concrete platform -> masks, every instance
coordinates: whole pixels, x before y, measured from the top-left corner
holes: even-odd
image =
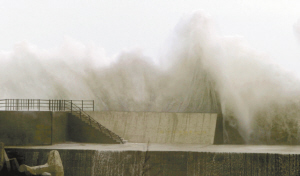
[[[47,158],[47,154],[54,149],[59,151],[64,166],[65,176],[92,176],[109,175],[113,176],[118,175],[130,176],[143,174],[148,176],[157,175],[174,176],[197,175],[214,175],[219,176],[226,175],[260,175],[264,176],[269,175],[300,175],[300,146],[280,146],[236,145],[208,145],[186,144],[148,144],[142,143],[112,144],[89,144],[69,143],[67,144],[58,144],[50,146],[14,147],[6,146],[6,150],[9,155],[13,155],[22,156],[19,161],[31,166],[44,164]]]
[[[223,153],[261,153],[284,154],[300,154],[300,146],[294,145],[296,146],[286,145],[211,145],[189,144],[155,144],[137,143],[115,144],[100,144],[78,143],[66,143],[62,144],[58,144],[47,146],[5,146],[6,149],[42,149],[59,150],[57,149],[66,150],[86,150],[109,151],[146,151],[148,147],[148,151],[175,151],[196,152],[200,152]]]

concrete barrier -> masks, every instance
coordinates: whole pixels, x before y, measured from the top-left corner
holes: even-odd
[[[117,143],[109,137],[100,131],[95,129],[81,120],[77,117],[73,116],[68,112],[49,112],[45,111],[41,112],[33,111],[2,111],[0,114],[0,141],[4,143],[8,146],[50,145],[60,143],[64,143],[68,141],[86,143],[105,143],[112,144]]]
[[[145,143],[149,142],[154,143],[195,144],[221,144],[223,139],[222,118],[215,113],[169,113],[147,112],[86,112],[101,124],[110,130],[132,143]],[[9,146],[20,145],[49,145],[69,141],[87,143],[116,143],[108,137],[76,117],[71,115],[67,112],[30,112],[2,111],[0,114],[0,140]]]
[[[201,176],[210,175],[214,176],[243,175],[271,176],[276,175],[288,176],[289,175],[300,175],[300,156],[299,152],[294,154],[289,152],[277,153],[259,153],[259,146],[253,148],[258,150],[258,153],[250,153],[246,151],[242,152],[220,152],[224,150],[221,145],[211,152],[199,151],[150,151],[141,150],[129,151],[108,151],[90,150],[84,149],[80,150],[74,149],[62,149],[58,150],[60,154],[66,176],[93,176],[108,175],[106,176],[122,175],[131,176],[142,175],[141,173],[145,171],[145,176],[151,176],[160,173],[159,175],[171,176],[194,175]],[[33,166],[42,164],[47,161],[47,155],[51,149],[6,149],[11,158],[16,153],[20,156],[24,156],[23,161],[26,165]],[[147,160],[144,158],[150,158]]]
[[[69,140],[68,137],[68,122],[69,114],[65,112],[52,112],[52,144],[63,143]]]
[[[216,127],[218,116],[218,114],[214,113],[169,113],[147,112],[86,112],[104,126],[130,142],[135,143],[146,143],[149,141],[152,143],[166,143],[189,144],[214,144],[216,135],[222,138],[222,124],[216,131]]]
[[[9,146],[28,145],[49,145],[58,143],[62,143],[68,141],[68,136],[67,131],[68,125],[68,113],[64,112],[50,112],[42,111],[44,112],[30,111],[0,111],[0,141],[6,143],[4,144]]]
[[[0,141],[7,145],[51,145],[51,130],[52,122],[51,112],[27,112],[5,111],[0,111]]]

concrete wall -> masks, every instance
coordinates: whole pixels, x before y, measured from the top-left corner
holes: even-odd
[[[104,126],[130,142],[137,143],[146,143],[149,141],[152,143],[157,143],[200,144],[213,144],[215,139],[216,128],[217,118],[217,114],[211,113],[168,113],[146,112],[93,112],[86,112]],[[222,133],[222,129],[221,129],[216,133]],[[222,134],[218,135],[222,137]]]
[[[4,143],[0,142],[0,171],[1,171],[3,167],[5,162],[4,153]]]
[[[148,141],[152,143],[202,144],[217,144],[222,143],[223,136],[222,131],[222,121],[216,114],[210,113],[167,113],[145,112],[87,112],[95,119],[107,128],[130,142],[137,143],[147,143]],[[108,137],[84,122],[74,116],[70,116],[65,112],[22,112],[2,111],[0,114],[0,141],[4,142],[6,146],[23,145],[49,145],[57,143],[62,143],[67,141],[91,143],[117,143]]]
[[[68,137],[68,113],[64,112],[52,112],[52,144],[63,143],[69,140]]]
[[[69,114],[68,127],[68,139],[73,142],[88,143],[102,143],[113,144],[117,144],[117,142],[113,140],[109,137],[92,127],[88,124],[83,121],[77,117],[73,115]]]
[[[45,112],[47,111],[39,112],[35,111],[31,112],[23,111],[0,111],[0,142],[3,142],[6,146],[35,145],[50,145],[52,144],[63,143],[67,141],[87,143],[105,143],[112,144],[117,143],[109,137],[82,121],[77,117],[73,116],[66,112]]]
[[[52,124],[51,120],[52,120],[50,112],[26,112],[4,111],[0,111],[0,141],[4,143],[6,146],[13,145],[51,145],[51,128]]]
[[[214,144],[224,144],[223,126],[223,117],[221,113],[220,112],[217,116],[217,118],[215,130]]]
[[[68,141],[67,135],[68,113],[62,112],[26,112],[22,111],[18,112],[6,111],[0,111],[0,141],[6,143],[4,144],[8,146],[21,145],[49,145],[57,143],[62,143]]]
[[[124,151],[120,152],[87,150],[58,150],[60,154],[64,168],[65,176],[98,176],[102,175],[111,176],[119,175],[134,176],[139,175],[144,170],[146,176],[150,176],[158,174],[165,176],[183,176],[187,175],[196,176],[204,176],[209,175],[213,176],[246,175],[258,175],[256,176],[277,175],[285,176],[292,175],[300,175],[300,154],[283,154],[261,153],[221,153],[209,152],[163,151]],[[6,149],[10,158],[18,156],[21,164],[26,164],[30,166],[45,164],[47,160],[47,154],[51,150],[31,149]],[[149,157],[149,161],[145,162],[145,157]],[[151,168],[147,171],[145,170]]]

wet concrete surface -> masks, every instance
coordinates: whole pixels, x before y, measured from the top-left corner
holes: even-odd
[[[116,144],[99,144],[66,143],[49,146],[27,146],[21,147],[5,146],[7,153],[12,157],[18,156],[19,162],[30,166],[35,166],[45,163],[49,152],[54,149],[59,151],[65,172],[65,176],[92,176],[109,175],[113,176],[118,175],[134,176],[139,175],[149,176],[156,175],[174,176],[189,175],[214,175],[218,176],[225,175],[259,175],[263,176],[268,175],[300,175],[300,146],[291,146],[241,145],[206,145],[184,144],[154,144],[138,143]]]
[[[176,151],[197,152],[205,152],[228,153],[265,153],[288,154],[300,154],[300,146],[294,145],[210,145],[188,144],[157,144],[137,143],[115,144],[100,144],[78,143],[64,143],[62,144],[49,145],[39,146],[5,146],[5,148],[18,149],[16,148],[23,149],[50,149],[83,150],[87,150],[110,151],[144,151],[148,149],[150,151]]]

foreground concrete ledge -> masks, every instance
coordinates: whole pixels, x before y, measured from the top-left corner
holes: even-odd
[[[77,143],[68,143],[66,144],[60,144],[45,146],[5,146],[5,149],[47,149],[51,150],[55,149],[62,150],[85,150],[108,151],[147,151],[147,147],[149,151],[171,151],[200,152],[223,153],[263,153],[286,154],[300,154],[300,146],[294,145],[296,146],[288,145],[210,145],[188,144],[156,144],[138,143],[116,144],[99,144]]]

